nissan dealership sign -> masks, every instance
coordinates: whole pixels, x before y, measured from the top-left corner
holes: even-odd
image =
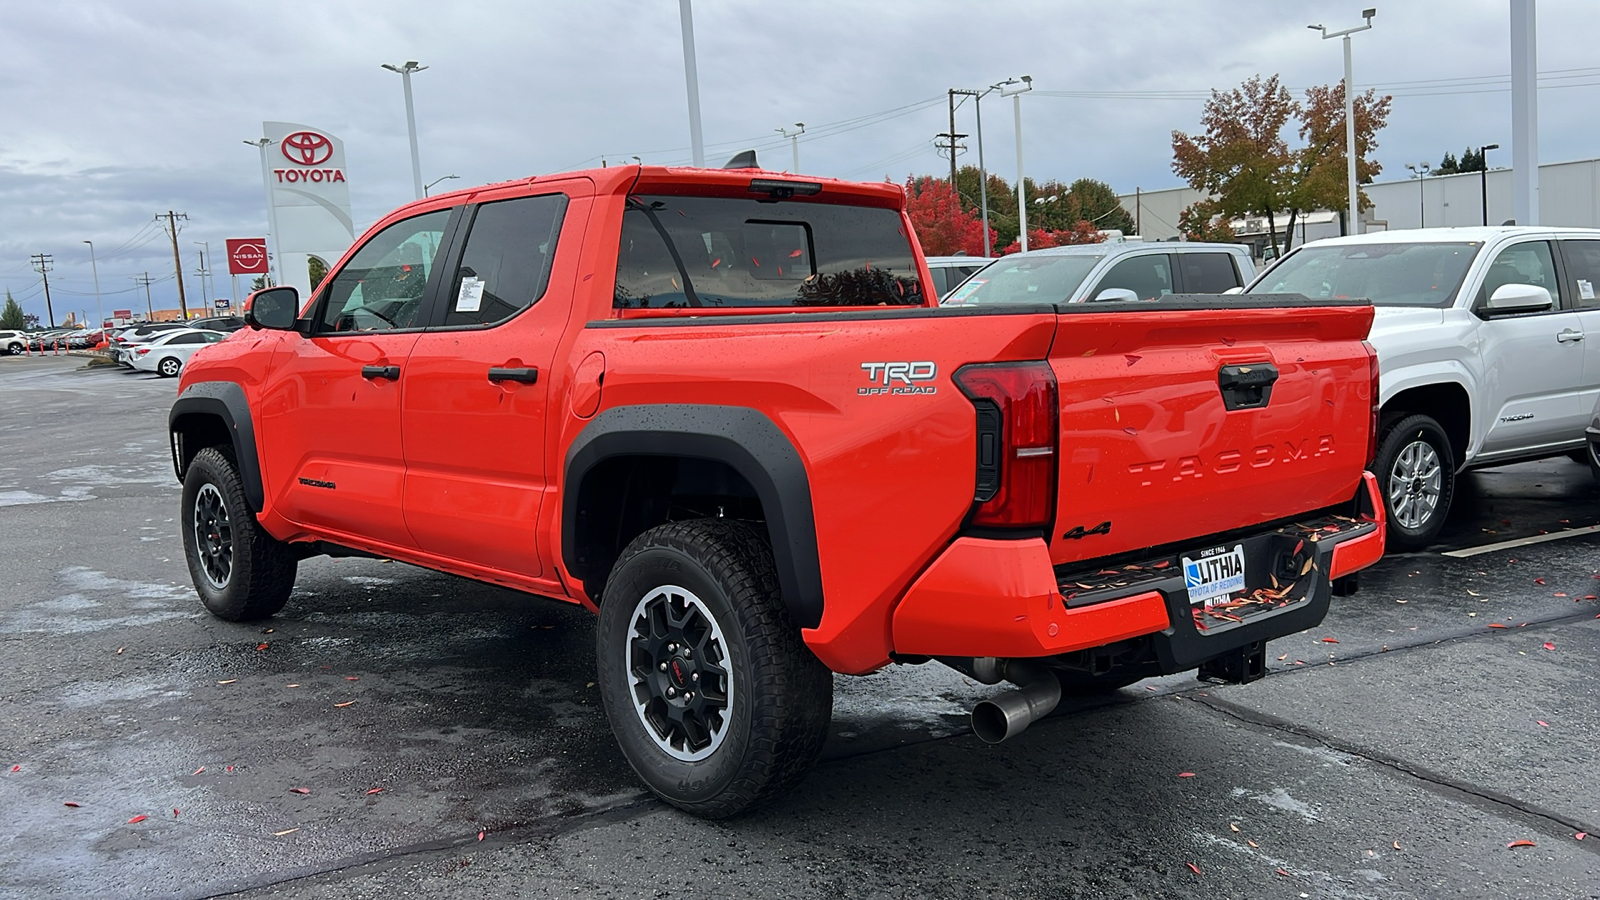
[[[307,265],[311,256],[319,257],[330,266],[347,250],[355,238],[342,140],[324,130],[296,123],[264,122],[264,134],[272,143],[264,154],[264,178],[270,200],[269,220],[274,250],[282,283],[297,286],[305,296],[311,288]]]

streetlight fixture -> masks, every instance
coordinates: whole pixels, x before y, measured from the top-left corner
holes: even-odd
[[[103,310],[94,249],[92,240],[86,240],[82,241],[90,246],[91,264],[94,279],[98,321],[96,326],[104,329],[104,323]]]
[[[1487,151],[1500,149],[1498,143],[1483,145],[1480,149],[1479,160],[1482,165],[1480,172],[1480,181],[1482,204],[1482,224],[1487,226],[1489,221],[1487,214],[1487,198],[1486,177],[1488,169],[1486,155]]]
[[[260,156],[264,189],[266,197],[266,208],[269,240],[274,247],[280,239],[276,219],[266,148],[276,142],[266,136],[255,140],[245,140],[241,142],[258,148]],[[268,252],[268,266],[267,281],[276,284],[283,282],[275,253]]]
[[[952,93],[973,97],[975,102],[975,107],[980,187],[980,199],[982,218],[984,257],[992,256],[989,222],[989,212],[987,202],[987,180],[983,146],[983,135],[981,121],[981,98],[998,89],[994,85],[982,91],[952,89]]]
[[[435,180],[423,186],[423,196],[426,197],[430,189],[445,180],[458,179],[460,176],[454,174],[450,174]]]
[[[412,73],[422,71],[430,67],[419,65],[417,61],[411,60],[398,67],[388,63],[380,64],[383,68],[402,75],[414,185],[416,200],[425,198],[421,176],[417,134],[415,122],[411,77]]]
[[[1419,227],[1425,228],[1425,203],[1423,187],[1423,180],[1431,170],[1430,163],[1423,162],[1418,165],[1408,163],[1404,166],[1415,174],[1419,182]]]
[[[993,86],[1003,96],[1011,96],[1014,101],[1014,110],[1018,175],[1017,194],[1018,198],[1019,238],[1020,252],[1028,252],[1028,241],[1026,217],[1026,206],[1021,117],[1020,110],[1020,95],[1032,89],[1032,78],[1028,75],[1022,75],[1019,79],[1010,79]]]
[[[804,123],[797,122],[795,125],[796,131],[790,132],[787,128],[781,127],[773,130],[778,132],[791,141],[793,157],[793,167],[791,172],[795,174],[799,173],[798,137],[804,133],[805,128]]]
[[[1343,39],[1344,72],[1344,108],[1346,125],[1347,176],[1348,186],[1347,234],[1361,234],[1359,217],[1354,117],[1353,108],[1353,71],[1350,34],[1370,29],[1377,8],[1367,8],[1361,12],[1366,24],[1336,32],[1330,32],[1321,24],[1307,25],[1310,29],[1320,31],[1323,40],[1339,37]]]

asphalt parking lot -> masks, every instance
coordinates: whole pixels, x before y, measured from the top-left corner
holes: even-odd
[[[1600,897],[1600,829],[1600,790],[1594,777],[1600,696],[1600,531],[1461,557],[1443,554],[1600,525],[1600,498],[1586,469],[1563,458],[1469,475],[1441,547],[1384,559],[1317,629],[1272,644],[1270,676],[1250,686],[1215,686],[1176,676],[1064,707],[1011,743],[989,748],[967,733],[965,711],[990,691],[934,664],[840,680],[826,759],[792,797],[752,815],[719,824],[691,819],[647,797],[614,745],[592,686],[592,625],[583,611],[391,562],[319,559],[305,562],[290,606],[270,622],[236,626],[204,615],[189,585],[175,520],[179,493],[166,453],[165,414],[177,382],[109,369],[85,370],[77,358],[0,358],[0,896],[13,897],[1001,897]]]

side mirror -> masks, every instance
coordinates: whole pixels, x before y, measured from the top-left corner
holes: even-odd
[[[1124,288],[1106,288],[1093,298],[1093,302],[1137,302],[1141,299],[1134,291]]]
[[[1533,285],[1512,283],[1503,285],[1497,288],[1488,299],[1485,309],[1489,314],[1505,314],[1534,312],[1547,310],[1553,308],[1553,298],[1546,288]]]
[[[1226,289],[1221,293],[1225,295],[1233,295],[1242,294],[1245,289],[1241,286],[1236,286]]]
[[[293,330],[299,313],[299,300],[297,288],[290,286],[281,286],[262,289],[249,295],[244,302],[242,313],[245,322],[249,327],[276,330]]]

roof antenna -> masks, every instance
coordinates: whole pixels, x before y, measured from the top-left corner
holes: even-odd
[[[754,149],[746,149],[733,157],[721,168],[728,169],[760,169]]]

